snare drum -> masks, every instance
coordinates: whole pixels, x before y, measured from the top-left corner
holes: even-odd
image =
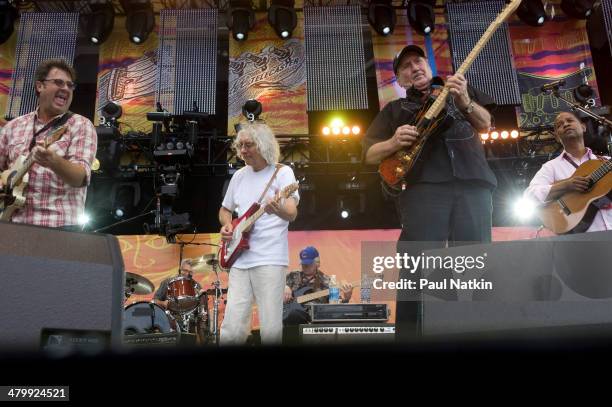
[[[176,331],[176,325],[173,317],[167,314],[163,308],[154,303],[143,301],[134,303],[126,307],[123,314],[123,329],[125,335],[153,333],[169,333]]]
[[[189,312],[195,309],[199,304],[199,299],[196,294],[197,290],[197,284],[191,277],[179,276],[168,281],[168,289],[167,293],[168,301],[168,309],[174,312]]]

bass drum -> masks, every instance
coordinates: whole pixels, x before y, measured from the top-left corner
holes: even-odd
[[[125,308],[123,316],[123,330],[125,335],[156,333],[170,333],[176,331],[176,324],[173,317],[167,313],[163,308],[156,304],[151,302],[142,301],[131,304]]]

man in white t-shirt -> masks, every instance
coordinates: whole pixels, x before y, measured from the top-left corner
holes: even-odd
[[[262,123],[250,123],[241,126],[233,145],[239,157],[245,161],[246,166],[235,173],[230,182],[219,212],[222,239],[228,241],[233,238],[232,213],[237,211],[239,218],[266,192],[260,203],[265,206],[265,213],[255,223],[250,232],[249,248],[240,255],[232,266],[229,275],[227,304],[221,330],[221,345],[237,345],[244,344],[250,332],[253,297],[257,303],[259,315],[261,339],[264,345],[279,344],[282,338],[282,313],[286,271],[289,263],[288,254],[288,224],[297,217],[298,193],[293,193],[288,199],[277,199],[279,191],[297,181],[291,167],[281,166],[276,173],[279,154],[279,145],[270,128]],[[266,188],[272,178],[270,185]]]

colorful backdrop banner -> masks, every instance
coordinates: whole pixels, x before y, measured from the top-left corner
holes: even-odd
[[[241,110],[247,99],[256,99],[262,103],[264,112],[261,116],[276,134],[308,134],[308,121],[306,111],[306,79],[305,54],[303,32],[303,13],[298,13],[298,23],[290,40],[280,39],[267,21],[267,13],[256,13],[256,26],[250,33],[247,41],[239,42],[230,37],[229,67],[228,134],[235,134],[234,125],[244,119]]]

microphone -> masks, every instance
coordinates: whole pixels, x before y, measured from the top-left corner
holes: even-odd
[[[562,79],[544,85],[540,88],[542,92],[546,92],[557,88],[561,86],[565,85],[566,81]]]

